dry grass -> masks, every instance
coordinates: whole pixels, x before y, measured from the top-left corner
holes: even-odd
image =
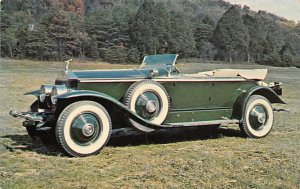
[[[12,109],[26,110],[34,98],[21,96],[24,92],[37,89],[41,84],[53,82],[58,72],[64,69],[64,64],[52,62],[43,63],[39,62],[6,60],[1,58],[0,70],[0,188],[6,189],[11,188],[300,188],[300,118],[299,114],[300,94],[300,70],[293,68],[269,68],[270,72],[267,81],[284,81],[284,100],[289,104],[285,106],[291,110],[286,113],[275,113],[276,119],[274,129],[268,137],[257,140],[242,138],[237,127],[227,126],[214,131],[195,128],[186,130],[175,130],[168,132],[156,132],[148,135],[135,133],[130,135],[115,134],[107,147],[97,156],[80,159],[68,158],[54,149],[47,149],[44,145],[37,142],[33,143],[21,125],[21,120],[16,120],[8,116],[8,111]],[[258,65],[218,64],[206,64],[180,64],[180,69],[186,72],[191,72],[221,68],[252,68],[263,67]],[[87,69],[104,68],[120,68],[137,67],[130,65],[113,65],[105,63],[73,63],[71,68]]]

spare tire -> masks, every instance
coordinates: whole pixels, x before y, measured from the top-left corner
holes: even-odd
[[[130,86],[126,93],[124,97],[124,104],[132,111],[136,113],[136,114],[154,124],[159,125],[163,123],[167,116],[169,112],[170,106],[170,99],[168,94],[165,88],[159,83],[152,80],[144,80],[137,82]],[[150,132],[154,130],[145,126],[144,126],[129,118],[128,119],[129,123],[134,127],[139,130],[145,132]]]

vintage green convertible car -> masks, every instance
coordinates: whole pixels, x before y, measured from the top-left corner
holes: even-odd
[[[265,136],[272,130],[274,115],[271,103],[284,103],[280,98],[282,91],[279,83],[267,84],[261,81],[266,77],[267,70],[263,69],[253,70],[246,70],[224,69],[194,74],[181,74],[175,66],[177,55],[173,54],[153,55],[145,57],[139,69],[117,70],[97,70],[71,71],[66,67],[65,78],[56,79],[55,85],[42,85],[40,90],[35,91],[25,94],[34,95],[38,98],[31,106],[31,111],[27,112],[10,111],[11,116],[25,118],[24,125],[31,136],[38,130],[49,128],[53,129],[57,142],[69,156],[81,157],[98,154],[110,138],[113,129],[130,126],[144,132],[149,132],[159,129],[168,129],[180,127],[203,126],[211,125],[215,126],[234,123],[239,124],[241,130],[247,137],[260,138]]]

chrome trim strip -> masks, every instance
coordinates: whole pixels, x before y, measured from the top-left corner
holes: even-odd
[[[69,70],[72,72],[92,72],[107,71],[130,71],[134,69],[135,68],[125,68],[127,69],[123,68],[125,69],[100,69],[86,70]]]
[[[192,122],[176,123],[169,123],[165,125],[162,126],[164,127],[182,127],[199,126],[213,125],[220,124],[234,124],[239,123],[239,120],[233,119],[235,120],[218,120],[208,121]]]
[[[224,111],[228,110],[232,110],[232,108],[228,107],[216,107],[214,108],[199,108],[187,109],[189,108],[183,109],[171,109],[169,113],[174,113],[183,112],[187,112],[194,111],[192,112],[197,111],[209,111],[222,110],[226,110]]]
[[[230,82],[241,81],[247,81],[246,79],[242,78],[219,78],[195,79],[178,79],[166,78],[163,78],[159,79],[151,79],[158,82],[210,82],[214,81],[217,82],[226,81]],[[147,78],[133,79],[96,79],[84,78],[86,79],[82,80],[79,79],[80,82],[85,83],[102,83],[106,82],[110,83],[121,82],[136,82]]]
[[[79,82],[84,83],[110,83],[125,82],[135,82],[145,79],[143,78],[139,79],[101,79],[103,80],[99,79],[93,79],[83,80],[79,80]]]

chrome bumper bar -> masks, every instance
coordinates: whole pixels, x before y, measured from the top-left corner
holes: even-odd
[[[22,118],[26,120],[23,122],[23,126],[27,127],[28,126],[39,128],[44,127],[47,122],[52,120],[54,117],[54,115],[50,113],[38,112],[26,112],[10,111],[9,113],[12,117],[17,118]]]
[[[38,122],[43,122],[43,118],[44,120],[43,116],[39,115],[38,113],[32,112],[20,112],[13,110],[15,111],[10,111],[9,113],[12,117],[19,118],[24,118],[26,120]]]

